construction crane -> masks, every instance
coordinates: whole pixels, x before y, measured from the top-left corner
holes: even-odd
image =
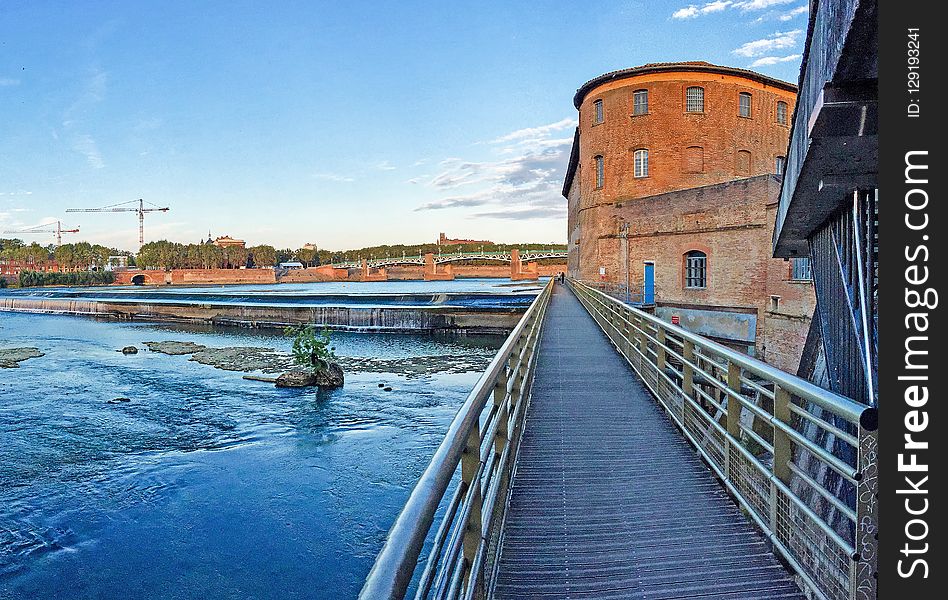
[[[62,245],[62,233],[79,233],[79,225],[74,229],[63,229],[61,222],[57,220],[55,223],[55,229],[51,228],[52,223],[43,224],[18,230],[10,230],[3,232],[10,234],[29,234],[52,233],[56,234],[56,243],[57,247]]]
[[[120,203],[99,208],[77,209],[66,209],[66,212],[134,212],[138,214],[139,224],[139,248],[144,244],[144,217],[146,212],[166,212],[170,210],[168,207],[161,207],[149,202],[153,208],[146,208],[144,200],[140,199],[139,200]],[[131,206],[127,206],[136,203],[139,205],[137,207]]]

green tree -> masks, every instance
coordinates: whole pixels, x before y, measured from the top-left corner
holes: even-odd
[[[283,331],[287,337],[293,337],[292,355],[296,364],[317,373],[328,369],[329,363],[337,359],[334,352],[335,348],[330,346],[331,342],[331,337],[328,329],[324,329],[317,335],[315,325],[300,325],[296,327],[288,327]]]

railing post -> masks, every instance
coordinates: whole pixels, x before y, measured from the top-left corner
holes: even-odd
[[[506,448],[509,438],[509,425],[508,421],[510,406],[507,402],[508,397],[507,392],[507,384],[509,380],[509,365],[499,376],[495,384],[493,395],[493,401],[497,415],[498,422],[494,442],[494,451],[496,455],[500,456]]]
[[[684,340],[683,347],[683,357],[685,361],[683,365],[682,380],[682,388],[685,395],[682,405],[682,426],[687,428],[687,416],[690,410],[689,405],[689,399],[693,398],[694,392],[694,370],[692,366],[695,358],[695,347],[693,342],[689,340]]]
[[[666,341],[666,335],[664,327],[658,325],[656,335],[658,342],[656,365],[659,371],[664,372],[666,365],[666,351],[665,347]]]
[[[740,422],[742,410],[742,404],[731,395],[727,400],[726,430],[729,435],[727,439],[727,451],[725,457],[725,472],[728,479],[731,479],[730,466],[732,449],[731,448],[731,443],[740,443],[741,437],[741,431]],[[729,389],[735,395],[741,395],[741,366],[729,360],[728,362],[727,383]]]
[[[792,450],[790,437],[781,429],[775,425],[773,435],[774,459],[774,474],[783,482],[789,485],[791,473],[789,465],[792,458]],[[779,386],[775,386],[774,395],[774,417],[782,423],[788,426],[791,424],[790,393]]]
[[[874,410],[869,423],[864,423],[865,419],[860,419],[858,457],[859,479],[856,492],[856,511],[857,517],[854,548],[857,555],[853,559],[853,571],[850,586],[850,600],[874,600],[877,596],[878,512],[878,464],[877,427]]]
[[[479,585],[481,573],[470,572],[475,558],[481,544],[483,536],[482,529],[482,503],[481,484],[477,479],[480,466],[480,426],[476,422],[467,439],[466,446],[461,459],[462,482],[467,486],[467,493],[471,498],[471,511],[465,527],[463,542],[464,570],[466,574],[463,578],[467,583],[468,588]]]

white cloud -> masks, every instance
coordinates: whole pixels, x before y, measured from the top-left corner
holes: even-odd
[[[354,178],[333,173],[324,172],[322,173],[316,173],[311,175],[316,179],[331,181],[336,182],[353,182]]]
[[[780,21],[789,21],[798,16],[806,14],[810,11],[808,5],[802,5],[787,12],[783,14],[778,17]]]
[[[552,138],[553,133],[576,125],[575,119],[564,119],[555,123],[518,130],[497,138],[491,142],[502,146],[495,149],[497,160],[469,161],[458,158],[449,158],[440,162],[441,172],[428,178],[427,185],[432,188],[445,191],[463,187],[465,192],[448,195],[419,206],[417,211],[482,208],[479,212],[469,214],[468,218],[513,219],[548,219],[565,217],[565,201],[561,195],[562,182],[572,141],[571,137]]]
[[[388,161],[389,160],[384,160],[377,164],[376,167],[381,170],[394,170],[397,168]]]
[[[702,5],[692,4],[681,8],[677,10],[672,14],[672,18],[682,20],[691,19],[710,14],[722,12],[728,9],[736,9],[743,13],[764,11],[770,8],[798,1],[799,0],[713,0]]]
[[[731,52],[737,55],[750,58],[757,57],[770,53],[776,50],[783,50],[790,49],[796,46],[799,40],[799,36],[804,32],[798,29],[787,32],[777,32],[765,38],[745,43]]]
[[[715,0],[702,5],[704,6],[691,5],[682,8],[676,11],[672,14],[672,18],[679,19],[684,19],[695,18],[699,16],[723,11],[734,3],[729,0]]]
[[[557,122],[536,127],[520,129],[494,139],[491,143],[498,144],[519,140],[532,139],[541,139],[549,136],[553,132],[575,127],[578,123],[575,118],[565,118]]]
[[[734,7],[744,11],[755,11],[767,9],[772,7],[790,3],[797,0],[742,0],[734,3]]]
[[[750,67],[756,67],[772,65],[780,63],[791,62],[799,60],[802,55],[800,54],[793,54],[779,57],[775,56],[768,56],[759,58],[750,64]]]
[[[17,86],[21,83],[19,79],[10,78],[6,77],[0,77],[0,87],[10,87]]]

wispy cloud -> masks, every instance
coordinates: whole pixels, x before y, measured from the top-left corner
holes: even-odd
[[[556,122],[536,127],[520,129],[494,139],[491,143],[498,144],[521,140],[531,140],[543,139],[553,133],[553,132],[575,127],[578,121],[574,118],[566,118]]]
[[[794,2],[795,0],[743,0],[741,1],[734,2],[734,7],[744,11],[755,11],[764,10],[769,8]]]
[[[778,19],[785,22],[793,19],[798,16],[808,14],[809,10],[808,5],[803,5],[798,7],[779,15]]]
[[[337,182],[352,182],[356,180],[352,177],[346,176],[334,173],[324,172],[312,174],[313,178],[323,180]]]
[[[390,163],[387,159],[377,164],[376,168],[380,170],[385,170],[387,171],[396,169],[396,167]]]
[[[691,5],[682,8],[676,11],[672,14],[672,18],[681,19],[697,18],[699,16],[723,11],[734,3],[727,0],[716,0],[707,3],[702,6],[695,5]]]
[[[736,9],[743,13],[755,11],[763,11],[779,5],[787,4],[799,0],[714,0],[703,4],[691,4],[683,7],[673,12],[672,18],[680,20],[692,19],[711,14],[723,12],[728,9]]]
[[[91,135],[85,134],[77,136],[73,144],[73,148],[85,157],[88,164],[95,169],[101,169],[105,167],[105,163],[99,150],[95,140]]]
[[[756,67],[773,65],[778,63],[793,62],[801,59],[802,55],[800,54],[790,54],[792,55],[780,56],[768,56],[762,57],[754,61],[749,65],[752,67]]]
[[[467,216],[471,218],[521,219],[559,218],[565,216],[565,202],[560,193],[572,138],[552,138],[553,134],[576,125],[576,119],[564,119],[554,123],[518,130],[491,140],[497,159],[481,161],[469,161],[458,158],[445,159],[438,164],[442,171],[426,179],[426,186],[439,190],[465,189],[464,193],[455,193],[421,205],[416,211],[481,208],[486,209]]]
[[[20,85],[20,80],[18,79],[6,77],[0,77],[0,87],[11,87]]]
[[[777,50],[787,50],[795,47],[798,43],[802,30],[798,29],[793,31],[783,32],[776,32],[764,38],[745,43],[731,52],[737,55],[749,58],[758,57],[771,53]]]

